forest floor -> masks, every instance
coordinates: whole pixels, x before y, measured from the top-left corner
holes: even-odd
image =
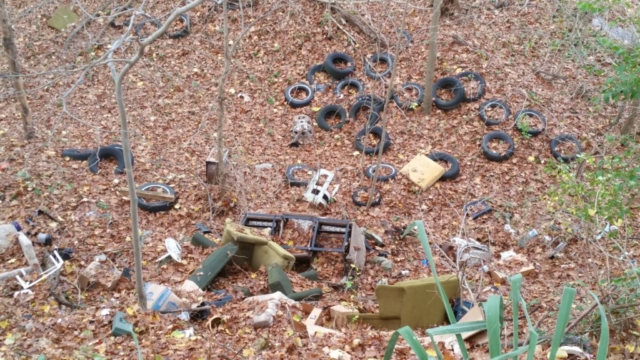
[[[543,332],[553,333],[556,313],[564,285],[580,283],[573,316],[592,303],[586,290],[594,290],[603,262],[575,236],[550,232],[555,219],[544,196],[556,179],[544,170],[554,161],[549,149],[550,140],[561,133],[578,136],[586,153],[597,147],[617,109],[591,103],[604,78],[588,70],[605,67],[597,56],[577,59],[578,41],[588,43],[590,19],[577,17],[574,5],[560,1],[528,1],[501,6],[485,1],[462,2],[459,12],[441,18],[435,79],[470,70],[481,74],[487,82],[484,100],[466,103],[448,112],[436,109],[427,117],[420,109],[403,111],[391,102],[385,111],[386,125],[393,143],[382,159],[400,169],[416,155],[440,151],[453,155],[460,163],[460,176],[420,191],[405,175],[378,184],[383,204],[369,209],[355,206],[350,196],[356,188],[370,186],[363,170],[377,159],[357,152],[354,146],[355,133],[363,127],[363,120],[350,121],[341,129],[328,133],[315,126],[314,143],[290,148],[292,118],[300,113],[314,118],[319,107],[336,103],[348,109],[355,100],[354,93],[338,98],[331,90],[315,94],[312,105],[294,110],[284,102],[284,88],[305,78],[308,69],[334,51],[345,52],[356,60],[355,77],[365,82],[366,92],[382,96],[390,79],[378,82],[364,75],[364,59],[378,51],[374,42],[350,23],[330,23],[326,5],[313,1],[262,0],[254,9],[230,10],[229,38],[235,43],[244,26],[265,15],[240,41],[225,87],[224,143],[231,155],[226,190],[205,183],[205,159],[216,143],[218,82],[224,70],[222,8],[202,5],[189,12],[192,34],[182,39],[161,38],[150,46],[124,82],[136,184],[159,182],[172,186],[180,197],[174,209],[156,214],[139,211],[141,231],[147,232],[143,246],[143,280],[176,290],[211,251],[182,243],[182,262],[155,262],[165,251],[164,238],[184,239],[196,232],[195,223],[204,223],[212,230],[211,239],[220,239],[226,217],[238,221],[245,212],[281,213],[295,212],[353,221],[386,239],[385,250],[396,266],[390,274],[370,261],[355,282],[358,287],[340,290],[328,286],[340,282],[345,272],[341,254],[319,253],[314,263],[326,292],[318,307],[347,303],[375,312],[374,287],[383,277],[394,281],[430,276],[419,241],[414,237],[399,238],[396,233],[415,220],[424,220],[431,244],[444,246],[453,236],[472,238],[491,247],[493,268],[512,275],[525,265],[535,265],[535,272],[526,276],[522,291],[526,303],[539,308],[531,318]],[[25,142],[15,99],[9,97],[10,81],[1,77],[3,105],[0,109],[0,224],[15,220],[27,227],[26,219],[41,208],[60,218],[58,223],[40,216],[35,231],[52,234],[55,247],[75,249],[71,260],[66,261],[55,289],[77,308],[60,305],[43,283],[32,288],[34,294],[22,299],[11,297],[20,286],[14,280],[3,283],[3,296],[0,300],[0,358],[35,358],[42,353],[48,358],[135,359],[136,350],[130,338],[110,336],[112,314],[122,310],[136,329],[144,358],[200,359],[221,358],[328,358],[323,349],[341,349],[356,359],[381,359],[391,334],[350,323],[342,338],[305,336],[292,328],[292,321],[302,315],[300,309],[283,310],[272,327],[255,330],[251,324],[256,308],[243,303],[235,285],[245,286],[255,294],[268,293],[266,272],[231,267],[213,286],[234,294],[234,302],[213,311],[224,318],[224,324],[211,332],[204,322],[183,321],[172,314],[159,315],[138,309],[134,282],[123,278],[113,291],[95,287],[82,292],[76,285],[79,274],[98,254],[105,254],[118,269],[133,268],[129,201],[115,190],[126,185],[125,174],[114,174],[115,161],[101,162],[98,174],[92,174],[85,163],[61,157],[61,150],[121,143],[113,81],[106,66],[95,67],[80,78],[84,65],[101,56],[124,30],[105,27],[104,19],[91,22],[63,49],[71,30],[57,32],[45,24],[59,3],[16,0],[9,3],[21,63],[29,100],[37,127],[37,138]],[[426,1],[411,1],[403,18],[403,1],[371,1],[352,8],[388,39],[397,62],[396,89],[405,82],[423,83],[432,8]],[[335,171],[334,185],[341,185],[329,207],[317,208],[300,199],[305,188],[288,186],[283,177],[286,167],[296,162]],[[478,117],[479,104],[488,99],[505,100],[513,113],[528,107],[545,115],[548,128],[539,136],[526,138],[509,122],[488,128]],[[508,133],[515,140],[515,154],[506,162],[489,162],[481,152],[482,136],[495,129]],[[473,284],[508,297],[509,285],[495,284],[477,269],[469,269],[465,276]],[[462,218],[464,203],[484,198],[494,211],[476,220]],[[550,260],[544,236],[556,237],[569,243],[562,255]],[[4,271],[26,265],[19,252],[8,251],[0,257]],[[164,21],[172,7],[169,2],[150,2],[144,11]],[[444,251],[434,251],[440,275],[456,271]],[[414,42],[400,51],[395,48],[403,21]],[[523,249],[517,247],[516,239],[535,228],[541,234]],[[511,249],[525,257],[525,262],[500,262],[500,253]],[[97,1],[82,1],[84,9],[93,13],[102,6]],[[485,345],[473,350],[474,359],[488,358]],[[396,358],[412,358],[406,347],[397,351]],[[579,327],[593,340],[600,331]],[[624,329],[612,327],[613,336],[625,337]],[[185,339],[184,330],[194,327],[195,335]],[[504,230],[508,220],[516,235]],[[6,58],[0,58],[0,70],[5,71]],[[115,55],[133,55],[132,48]],[[272,164],[269,168],[255,169],[258,164]],[[265,337],[268,346],[256,346]]]

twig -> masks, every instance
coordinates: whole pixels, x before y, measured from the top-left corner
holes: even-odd
[[[348,11],[338,6],[332,4],[331,9],[335,11],[338,15],[346,21],[356,26],[366,35],[375,41],[379,43],[382,47],[388,48],[389,44],[387,40],[384,35],[378,32],[369,25],[367,24],[357,15],[352,14]]]
[[[205,190],[207,194],[209,207],[209,223],[212,224],[213,222],[213,201],[210,193],[206,185],[200,178],[197,174],[194,174],[195,178],[198,180]]]

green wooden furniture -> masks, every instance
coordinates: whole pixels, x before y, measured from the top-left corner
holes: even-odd
[[[218,246],[217,244],[209,239],[201,233],[200,232],[196,232],[191,238],[191,239],[190,243],[196,246],[207,248],[214,248]]]
[[[439,295],[434,278],[429,278],[402,281],[392,285],[378,285],[375,291],[379,306],[379,314],[359,314],[357,319],[376,328],[382,328],[394,330],[404,326],[409,326],[413,328],[427,328],[445,323],[446,316],[445,307]],[[449,299],[459,297],[459,280],[455,274],[439,276],[442,285]]]
[[[307,300],[317,300],[321,297],[323,292],[321,288],[316,288],[299,292],[293,292],[292,283],[280,265],[276,263],[272,265],[268,268],[268,278],[269,288],[272,293],[279,291],[291,299],[296,301]]]
[[[212,283],[216,276],[221,272],[224,267],[238,252],[238,247],[232,243],[229,243],[218,248],[205,259],[198,268],[196,268],[188,279],[190,281],[196,284],[201,289],[205,289],[208,285]]]
[[[276,243],[268,240],[265,236],[269,236],[255,229],[236,224],[227,218],[221,242],[223,244],[233,243],[239,247],[237,255],[233,260],[237,265],[241,265],[245,263],[249,263],[254,271],[259,270],[261,266],[269,267],[273,264],[278,264],[285,269],[291,269],[295,262],[295,257]]]

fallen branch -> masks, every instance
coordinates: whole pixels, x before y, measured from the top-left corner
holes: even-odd
[[[377,31],[368,24],[358,15],[342,8],[338,6],[332,4],[331,9],[339,16],[346,21],[356,26],[367,36],[379,43],[382,47],[387,48],[390,46],[387,40],[384,35]]]

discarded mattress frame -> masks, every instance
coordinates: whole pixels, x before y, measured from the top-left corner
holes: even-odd
[[[350,239],[352,227],[350,221],[337,219],[323,218],[307,215],[302,215],[286,214],[278,215],[255,213],[245,213],[241,222],[242,226],[257,228],[270,229],[270,235],[280,237],[287,222],[291,220],[309,221],[313,223],[313,233],[308,246],[293,246],[281,245],[283,249],[292,248],[312,252],[320,251],[329,252],[345,252]],[[318,235],[323,234],[344,234],[340,248],[330,248],[322,247],[318,240]]]

